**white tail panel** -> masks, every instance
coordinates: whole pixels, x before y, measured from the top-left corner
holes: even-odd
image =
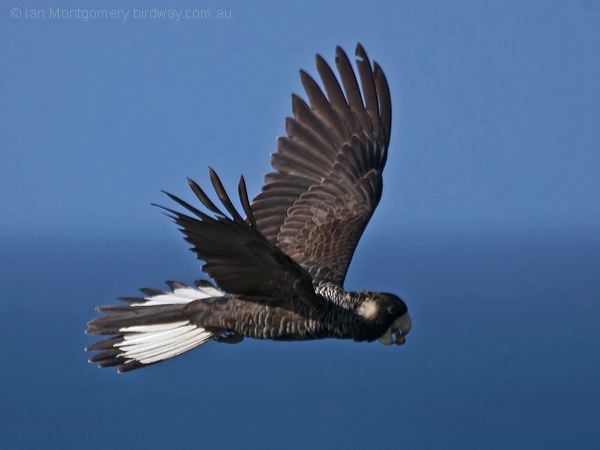
[[[90,346],[87,350],[104,350],[99,354],[93,356],[89,361],[97,363],[102,367],[116,365],[120,373],[172,358],[207,342],[213,337],[213,333],[208,331],[197,324],[191,319],[187,320],[180,318],[172,322],[165,322],[160,320],[160,315],[156,315],[156,323],[152,323],[157,306],[174,305],[174,308],[179,308],[183,305],[206,298],[224,296],[223,292],[206,282],[198,282],[195,288],[175,282],[167,282],[172,291],[163,292],[151,289],[141,289],[145,296],[141,298],[123,298],[129,302],[130,311],[139,311],[139,317],[146,317],[145,321],[138,325],[129,318],[126,326],[121,326],[118,330],[119,335]],[[119,314],[114,312],[114,318],[116,324],[119,320]],[[150,314],[146,314],[145,307]]]

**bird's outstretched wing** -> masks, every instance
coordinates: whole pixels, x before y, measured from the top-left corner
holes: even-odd
[[[316,64],[326,95],[312,78],[304,71],[300,72],[301,81],[307,94],[309,104],[296,95],[292,95],[293,117],[286,119],[286,136],[277,139],[277,152],[272,155],[272,165],[275,171],[266,175],[262,192],[253,200],[252,207],[258,228],[270,242],[277,246],[308,271],[316,281],[330,281],[342,286],[351,259],[360,238],[381,197],[382,189],[382,173],[386,160],[391,128],[391,103],[388,85],[383,72],[377,62],[372,66],[360,43],[356,50],[360,87],[347,55],[340,47],[336,49],[336,63],[342,87],[333,72],[321,56],[317,55]]]
[[[200,201],[213,215],[207,214],[172,194],[166,193],[169,197],[192,213],[194,217],[161,206],[177,224],[199,259],[204,261],[203,270],[212,277],[218,286],[228,293],[276,299],[280,299],[284,302],[301,302],[316,308],[325,307],[325,301],[314,292],[311,275],[257,231],[257,227],[248,198],[244,178],[240,179],[238,190],[240,201],[246,215],[246,220],[236,210],[216,173],[211,169],[210,176],[215,192],[223,206],[231,217],[222,212],[193,180],[188,179],[191,189]]]

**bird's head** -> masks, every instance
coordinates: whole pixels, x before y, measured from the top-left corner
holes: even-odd
[[[411,329],[412,323],[408,313],[408,309],[404,301],[394,294],[374,292],[362,292],[361,301],[357,306],[356,313],[375,330],[377,330],[377,336],[375,336],[380,342],[386,345],[394,344],[401,345],[405,343],[405,338]]]

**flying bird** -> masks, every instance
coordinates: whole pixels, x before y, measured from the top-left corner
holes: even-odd
[[[204,262],[202,269],[214,282],[199,280],[192,286],[168,280],[168,290],[140,289],[142,296],[120,298],[127,304],[96,308],[102,315],[88,323],[87,334],[111,336],[88,346],[85,350],[97,352],[88,361],[102,367],[116,366],[121,373],[164,361],[208,342],[237,343],[246,338],[292,341],[335,338],[403,345],[412,323],[405,302],[394,294],[368,291],[352,292],[344,290],[344,280],[357,244],[381,197],[383,172],[390,140],[392,110],[388,83],[380,65],[370,62],[362,45],[358,44],[355,51],[358,79],[347,55],[339,46],[336,50],[335,63],[339,78],[320,55],[316,55],[316,66],[323,88],[304,70],[299,73],[308,101],[292,94],[292,116],[285,121],[286,136],[277,138],[277,149],[271,159],[273,171],[266,176],[261,192],[250,203],[244,178],[240,178],[237,192],[243,213],[235,207],[216,173],[210,169],[210,180],[219,203],[214,202],[196,182],[188,178],[189,186],[203,208],[199,208],[170,193],[165,193],[179,208],[160,207],[177,225],[199,260]]]

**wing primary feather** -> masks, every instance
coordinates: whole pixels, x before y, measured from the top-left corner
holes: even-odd
[[[336,153],[336,143],[337,139],[331,127],[327,127],[321,118],[315,114],[302,98],[292,93],[292,111],[295,119],[304,125],[312,133],[314,137],[319,142],[318,146],[324,154],[326,152],[331,155],[330,158],[334,158]]]
[[[331,129],[335,134],[338,146],[343,138],[343,127],[324,94],[316,82],[308,73],[301,69],[300,74],[301,82],[308,97],[312,109],[316,111],[331,128]]]
[[[346,94],[350,108],[357,116],[363,130],[367,130],[370,128],[368,122],[362,99],[356,78],[350,62],[344,50],[339,45],[336,49],[336,56],[335,60]]]
[[[329,65],[321,55],[317,54],[316,57],[316,62],[317,70],[322,80],[329,99],[333,106],[338,107],[343,104],[347,106],[348,105],[343,91],[334,73]]]
[[[181,220],[184,218],[188,218],[192,220],[196,220],[188,216],[170,208],[163,206],[158,204],[152,203],[152,205],[161,209],[171,214],[163,213],[163,214],[171,219],[176,222]],[[215,220],[201,211],[197,211],[198,216],[204,221],[215,221]]]
[[[350,112],[346,98],[337,78],[328,64],[321,55],[316,55],[316,62],[317,70],[322,81],[326,92],[332,107],[342,118],[341,122],[345,125],[350,132],[358,132],[360,127],[356,123],[354,118]]]
[[[379,112],[385,131],[385,145],[386,151],[389,144],[391,133],[392,109],[391,103],[391,99],[389,87],[387,80],[383,71],[377,62],[374,62],[374,81],[377,92],[379,107]],[[383,162],[385,163],[385,158]]]
[[[177,218],[175,215],[166,213],[167,212],[161,212],[163,215],[173,220],[176,220]],[[169,209],[165,207],[155,203],[151,203],[151,207],[152,206],[165,210],[169,211]]]
[[[362,93],[364,98],[366,110],[369,116],[373,128],[378,136],[380,135],[380,125],[378,101],[373,75],[372,68],[367,54],[361,44],[359,43],[356,48],[356,53],[357,58],[356,62],[360,77],[362,89]]]
[[[248,197],[246,185],[245,180],[243,176],[241,176],[239,181],[238,188],[238,192],[240,201],[244,210],[247,216],[247,220],[248,220],[252,228],[256,230],[257,226]]]
[[[212,212],[221,216],[225,216],[223,212],[215,205],[205,193],[195,181],[188,177],[188,183],[190,187],[194,193],[203,205]]]
[[[165,206],[160,205],[156,203],[151,203],[151,205],[161,209],[170,213],[169,215],[165,212],[161,213],[167,217],[172,220],[176,223],[182,216],[184,215],[179,212]]]
[[[233,220],[238,224],[244,223],[244,220],[239,214],[233,205],[229,197],[224,188],[222,183],[217,174],[211,167],[210,169],[210,178],[214,189],[219,199],[231,215]]]
[[[176,196],[165,191],[161,191],[171,199],[186,209],[199,217],[204,217],[205,215],[204,213],[188,203]]]

